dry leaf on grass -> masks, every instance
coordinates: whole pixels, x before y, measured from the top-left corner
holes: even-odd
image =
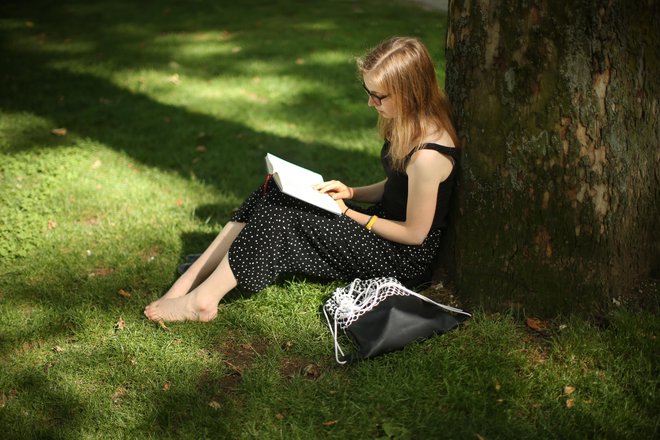
[[[564,395],[571,395],[574,391],[575,393],[575,387],[571,386],[564,386],[563,391]]]
[[[542,332],[548,329],[548,327],[547,323],[537,318],[529,317],[531,318],[527,318],[526,322],[527,326],[533,330],[538,332]]]
[[[128,391],[124,386],[119,386],[115,391],[111,397],[112,403],[116,404],[120,403],[122,397],[126,395]]]
[[[93,215],[92,216],[86,217],[81,221],[86,224],[86,225],[95,226],[101,223],[101,221],[97,216]]]
[[[56,221],[51,219],[48,220],[48,226],[47,224],[48,230],[54,230],[58,225]]]
[[[569,409],[573,408],[575,404],[575,403],[574,399],[567,399],[566,402],[566,407]]]
[[[90,277],[96,277],[94,276],[104,277],[114,273],[114,268],[100,267],[95,269],[87,275]]]
[[[234,373],[239,375],[240,376],[244,375],[243,374],[243,368],[237,366],[226,360],[222,361],[229,367],[229,369],[233,371]]]
[[[7,396],[5,393],[1,393],[0,396],[0,409],[4,408],[10,401],[18,395],[18,393],[16,389],[12,389]]]
[[[323,426],[332,426],[338,423],[338,420],[331,420],[322,423]]]
[[[117,294],[121,296],[126,298],[130,298],[131,296],[131,294],[127,292],[122,289],[119,289],[117,292]]]
[[[277,413],[275,416],[276,419],[279,420],[283,420],[285,418],[284,414],[280,413]]]
[[[163,385],[162,390],[166,392],[169,391],[171,386],[169,382],[165,382]]]
[[[65,128],[55,128],[51,130],[51,134],[52,134],[56,136],[66,136],[68,132],[69,131]]]
[[[116,330],[120,330],[120,331],[125,329],[125,322],[121,316],[117,322],[116,321],[115,328]]]
[[[53,351],[57,353],[60,353],[64,351],[64,350],[61,346],[57,345],[54,348],[53,346]]]
[[[220,409],[221,407],[220,403],[215,400],[211,400],[207,405],[216,410]]]
[[[302,369],[302,373],[305,378],[310,379],[316,379],[321,376],[321,371],[318,365],[314,364],[308,364]]]

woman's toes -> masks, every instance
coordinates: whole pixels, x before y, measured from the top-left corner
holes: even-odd
[[[161,299],[148,305],[144,311],[145,316],[152,321],[200,321],[204,322],[209,321],[215,318],[217,314],[217,304],[213,304],[206,301],[201,301],[194,293],[183,297],[171,299]]]

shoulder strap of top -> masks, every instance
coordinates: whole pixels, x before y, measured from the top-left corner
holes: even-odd
[[[455,167],[455,165],[460,159],[460,155],[459,151],[455,148],[445,146],[438,144],[432,143],[428,143],[424,145],[423,149],[431,149],[441,154],[449,156],[449,157]]]
[[[459,153],[457,149],[455,148],[445,146],[438,144],[432,143],[428,143],[424,145],[423,149],[431,149],[436,151],[442,154],[446,154],[451,156],[455,158],[459,157]]]

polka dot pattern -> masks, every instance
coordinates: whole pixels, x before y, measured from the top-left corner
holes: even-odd
[[[430,233],[422,245],[416,246],[405,245],[386,240],[348,217],[333,214],[282,193],[272,181],[265,190],[261,187],[252,194],[235,213],[231,221],[247,223],[230,248],[228,255],[230,266],[239,286],[247,290],[258,291],[275,282],[279,274],[300,274],[329,279],[350,281],[355,278],[394,277],[402,281],[414,278],[422,274],[432,262],[440,242],[441,231],[437,230]],[[367,210],[350,206],[356,210],[386,218],[384,212],[376,205]]]

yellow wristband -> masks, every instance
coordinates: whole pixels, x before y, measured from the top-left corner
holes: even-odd
[[[376,215],[373,215],[369,220],[365,226],[365,227],[367,230],[371,230],[373,225],[378,218]]]

